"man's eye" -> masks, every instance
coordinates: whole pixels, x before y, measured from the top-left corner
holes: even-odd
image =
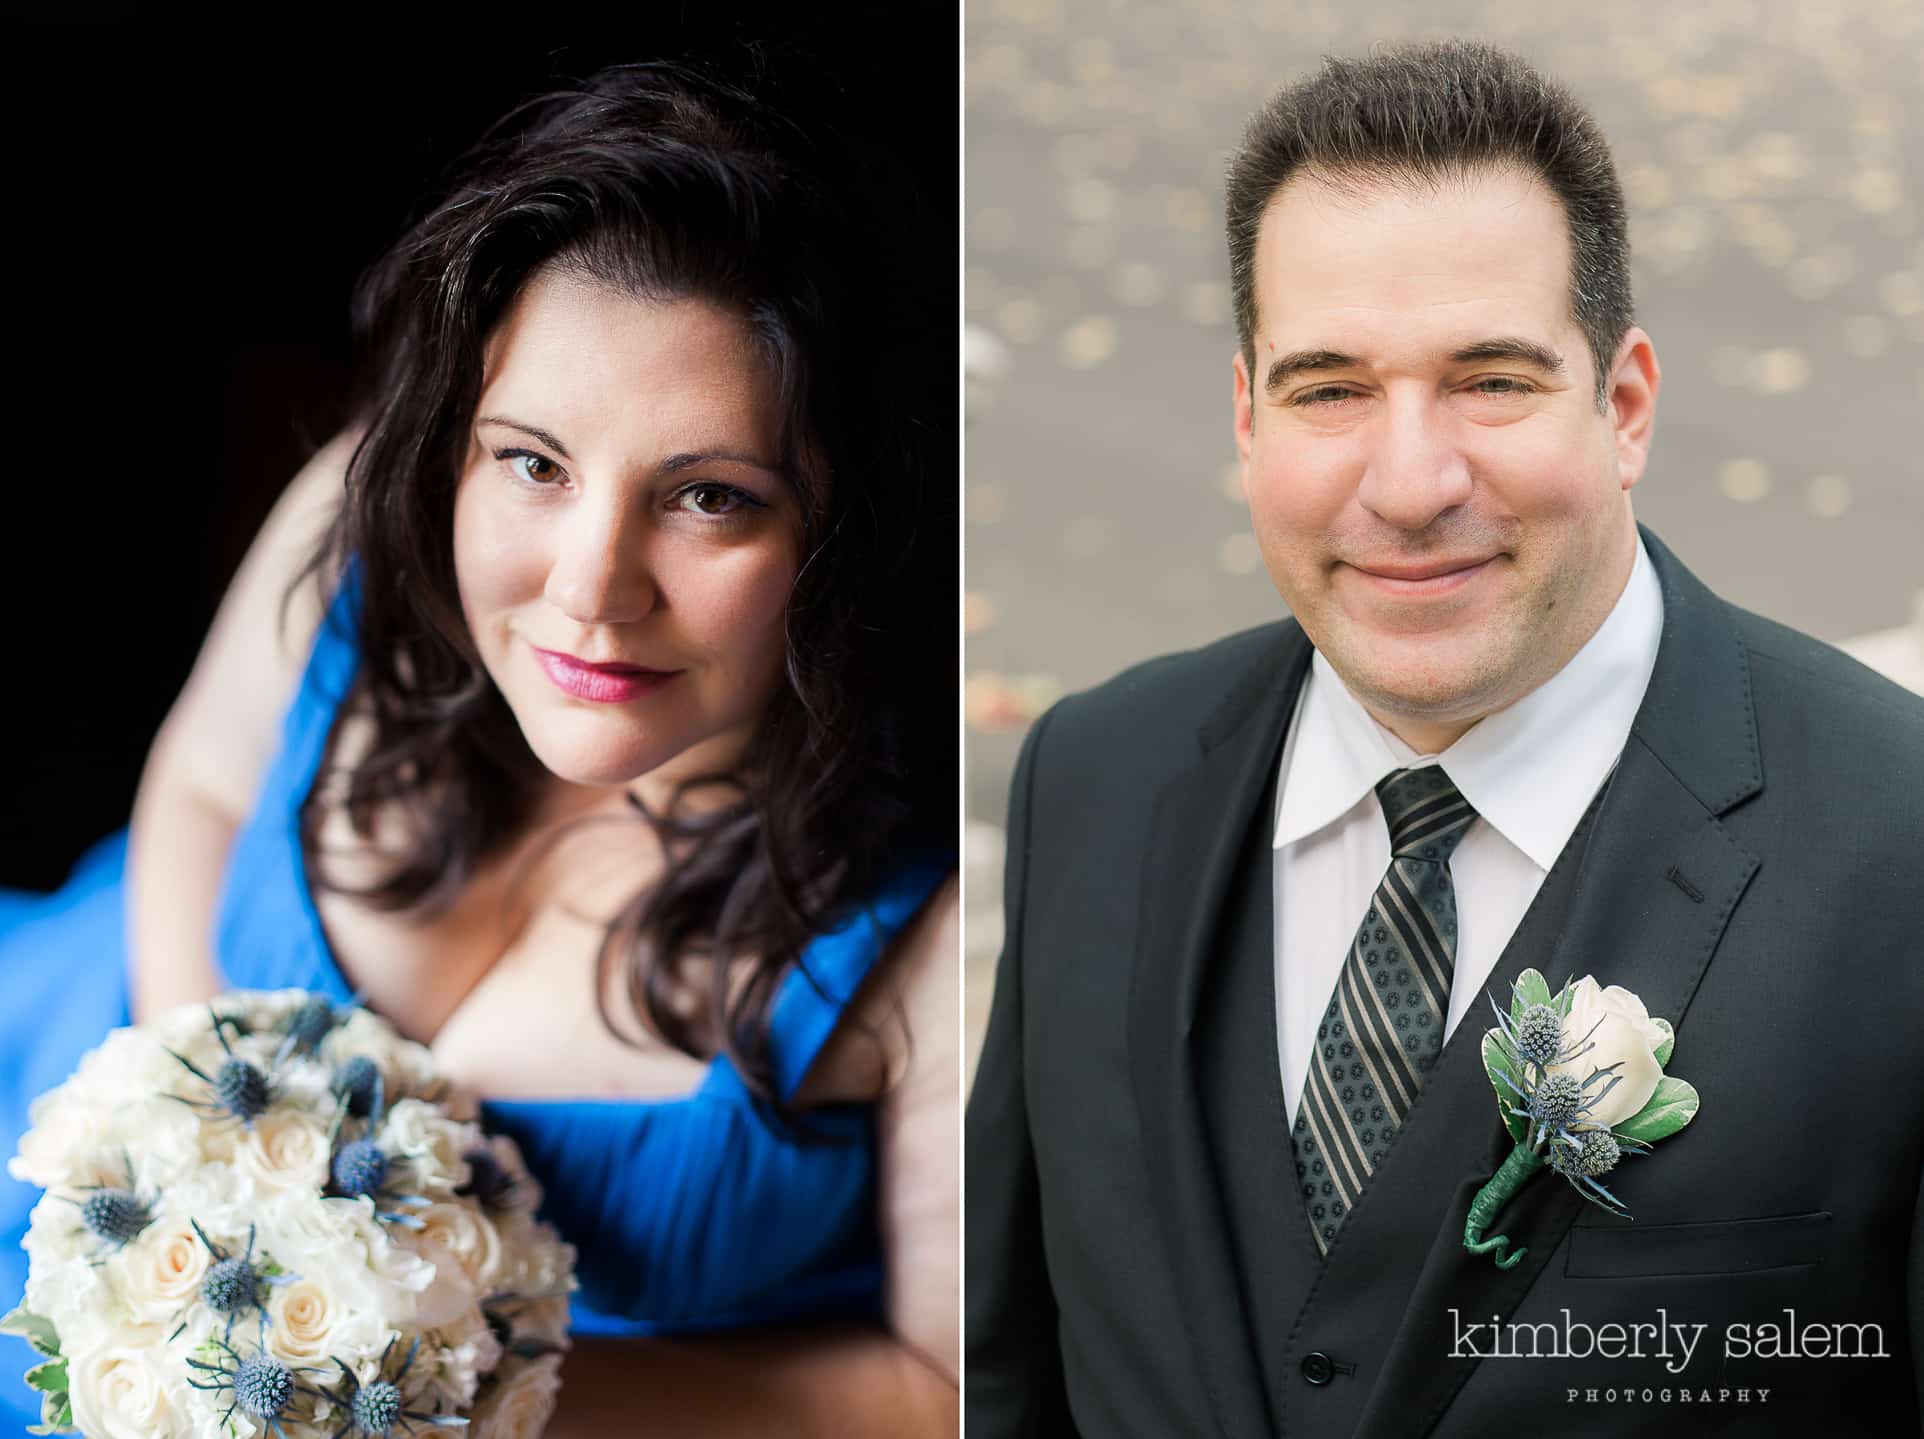
[[[1514,377],[1499,377],[1486,377],[1474,383],[1473,388],[1482,393],[1494,395],[1520,395],[1530,393],[1533,388],[1526,382]]]
[[[1337,403],[1352,396],[1353,392],[1342,386],[1329,385],[1319,387],[1300,393],[1292,399],[1291,404],[1305,407],[1322,404]]]

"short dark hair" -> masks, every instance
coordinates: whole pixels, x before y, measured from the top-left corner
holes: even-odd
[[[1299,173],[1343,186],[1414,181],[1434,183],[1514,164],[1537,176],[1562,203],[1572,244],[1571,309],[1595,360],[1598,409],[1617,347],[1633,322],[1626,207],[1608,145],[1592,114],[1572,94],[1515,55],[1485,43],[1451,40],[1377,49],[1364,59],[1325,58],[1321,72],[1278,91],[1252,118],[1228,168],[1226,186],[1227,235],[1235,315],[1245,362],[1253,371],[1257,306],[1253,260],[1262,216],[1273,197]]]
[[[461,610],[452,549],[452,508],[491,335],[531,280],[551,271],[580,275],[641,299],[705,299],[743,317],[778,381],[780,467],[798,502],[803,563],[787,605],[785,675],[736,772],[684,781],[683,792],[725,782],[742,792],[739,804],[699,814],[641,812],[663,834],[667,868],[608,927],[599,974],[620,967],[628,1000],[668,1041],[692,1054],[725,1053],[755,1094],[782,1110],[768,1029],[778,982],[812,937],[845,922],[908,860],[947,853],[955,832],[954,614],[953,530],[927,417],[900,398],[918,333],[903,304],[914,258],[878,252],[891,233],[845,149],[808,134],[754,92],[688,65],[621,64],[518,106],[457,163],[447,190],[364,275],[354,299],[355,329],[364,357],[345,503],[309,573],[359,568],[357,703],[373,716],[373,738],[337,786],[317,785],[302,812],[311,879],[380,907],[430,915],[453,903],[479,866],[520,834],[546,774],[484,668]],[[323,810],[339,802],[364,840],[391,807],[414,822],[409,844],[372,886],[349,888],[316,863]],[[731,964],[710,965],[706,994],[694,993],[693,960],[713,954],[754,957],[745,984]]]

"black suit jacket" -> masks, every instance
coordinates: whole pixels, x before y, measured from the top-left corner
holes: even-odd
[[[1862,1434],[1915,1435],[1924,1286],[1924,703],[1819,642],[1719,601],[1645,530],[1667,609],[1657,664],[1623,753],[1488,982],[1500,998],[1523,968],[1628,987],[1677,1030],[1669,1071],[1695,1085],[1703,1105],[1694,1123],[1611,1176],[1634,1220],[1608,1215],[1549,1173],[1534,1178],[1497,1225],[1529,1252],[1508,1272],[1460,1247],[1467,1203],[1510,1149],[1478,1051],[1486,1020],[1463,1021],[1325,1261],[1314,1250],[1293,1167],[1275,1045],[1268,837],[1276,760],[1312,648],[1291,621],[1142,666],[1050,710],[1027,739],[1013,786],[1006,881],[1007,937],[967,1119],[967,1432],[972,1439],[1035,1436],[1641,1434],[1678,1424],[1697,1432],[1797,1436],[1844,1417]],[[1678,1330],[1627,1332],[1615,1357],[1562,1357],[1606,1323],[1702,1326],[1687,1362]],[[1849,1357],[1767,1357],[1766,1323],[1807,1337],[1816,1322]]]

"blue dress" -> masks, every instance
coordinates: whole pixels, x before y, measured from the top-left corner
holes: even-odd
[[[483,1123],[514,1138],[546,1193],[541,1212],[579,1252],[573,1331],[588,1334],[672,1333],[880,1313],[882,1270],[876,1219],[873,1107],[845,1104],[810,1110],[808,1135],[783,1134],[759,1114],[739,1073],[720,1057],[691,1095],[665,1100],[483,1101]],[[130,1023],[123,930],[125,831],[94,846],[55,895],[0,894],[0,1159],[14,1153],[32,1098],[63,1081],[110,1028]],[[215,953],[228,986],[258,989],[301,987],[346,1004],[351,990],[327,944],[301,862],[298,811],[317,774],[332,721],[358,669],[351,580],[337,596],[322,624],[253,816],[235,838],[218,907]],[[813,941],[782,983],[771,1012],[771,1035],[781,1091],[792,1096],[875,959],[952,869],[952,856],[934,855],[903,865],[850,923]],[[24,1288],[23,1234],[39,1192],[0,1171],[0,1313],[17,1305]],[[39,1419],[40,1399],[20,1379],[35,1357],[22,1341],[0,1340],[0,1423],[15,1434]]]

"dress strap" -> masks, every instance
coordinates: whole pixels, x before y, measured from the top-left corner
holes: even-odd
[[[792,1099],[839,1021],[846,1006],[896,934],[905,927],[954,867],[953,856],[932,854],[904,865],[853,917],[810,942],[781,985],[770,1014],[770,1035],[775,1052],[777,1081],[784,1101]]]

